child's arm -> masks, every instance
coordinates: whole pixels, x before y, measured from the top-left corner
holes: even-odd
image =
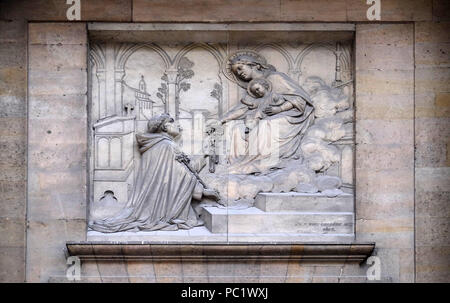
[[[249,109],[255,109],[257,106],[257,104],[250,99],[249,96],[246,96],[240,100],[241,102],[242,103],[248,106]]]
[[[238,107],[225,114],[221,121],[221,124],[223,124],[231,120],[234,120],[240,118],[248,111],[248,107],[246,106],[240,106],[242,107]]]
[[[285,102],[284,98],[282,98],[279,94],[273,93],[272,99],[272,103],[269,105],[274,105],[278,106],[283,104]]]

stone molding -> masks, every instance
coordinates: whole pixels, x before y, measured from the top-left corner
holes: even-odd
[[[373,253],[376,243],[334,244],[330,243],[278,244],[271,243],[263,244],[235,244],[231,243],[197,244],[187,244],[147,243],[143,242],[137,243],[91,242],[66,242],[68,256],[78,256],[82,261],[105,260],[138,260],[161,261],[181,260],[186,261],[245,261],[249,260],[260,261],[297,261],[362,263]]]
[[[176,23],[141,23],[137,22],[131,23],[127,23],[91,22],[87,22],[89,32],[90,31],[270,31],[268,32],[275,31],[355,31],[356,27],[354,23],[291,23],[287,22],[269,23],[200,23],[196,22]]]

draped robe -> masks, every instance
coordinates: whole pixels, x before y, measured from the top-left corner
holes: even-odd
[[[278,94],[284,101],[292,104],[293,108],[289,110],[265,117],[258,121],[258,125],[252,129],[246,138],[244,138],[242,127],[236,126],[229,132],[231,136],[230,141],[230,154],[228,158],[230,165],[228,168],[230,173],[237,174],[265,173],[274,168],[282,168],[287,160],[299,155],[299,151],[301,140],[307,129],[312,124],[314,117],[314,109],[309,95],[296,83],[284,73],[272,71],[268,71],[265,75],[265,79],[271,82],[272,86],[272,92]]]
[[[140,230],[147,231],[188,229],[200,225],[198,218],[191,204],[191,200],[194,193],[198,188],[198,180],[183,163],[178,162],[175,158],[179,152],[177,146],[169,136],[163,133],[147,133],[136,136],[142,156],[135,184],[131,198],[128,202],[125,209],[115,216],[92,222],[89,226],[94,230],[107,233],[131,230]]]

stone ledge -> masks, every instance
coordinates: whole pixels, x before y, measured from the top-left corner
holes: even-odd
[[[174,23],[141,23],[137,22],[131,23],[119,23],[97,22],[88,22],[88,31],[173,31],[276,31],[314,31],[349,31],[354,32],[356,28],[355,24],[351,23],[326,23],[322,22],[308,23],[279,22],[265,23],[204,23],[196,22]]]
[[[361,263],[372,254],[376,244],[374,243],[332,244],[334,243],[318,244],[311,243],[299,244],[227,244],[223,243],[205,244],[159,244],[140,242],[142,243],[92,242],[66,242],[68,256],[78,256],[82,261],[105,260],[134,260],[167,261],[175,260],[190,261],[244,261],[248,260],[265,261],[299,261],[322,262],[340,262]]]

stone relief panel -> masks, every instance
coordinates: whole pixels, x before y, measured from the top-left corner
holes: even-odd
[[[104,234],[125,235],[127,239],[141,235],[155,239],[165,231],[164,237],[179,236],[183,239],[254,241],[251,239],[274,240],[353,240],[353,181],[354,137],[353,86],[351,42],[305,44],[299,43],[226,44],[194,43],[189,44],[127,43],[91,43],[90,53],[91,189],[89,236],[93,239]]]

